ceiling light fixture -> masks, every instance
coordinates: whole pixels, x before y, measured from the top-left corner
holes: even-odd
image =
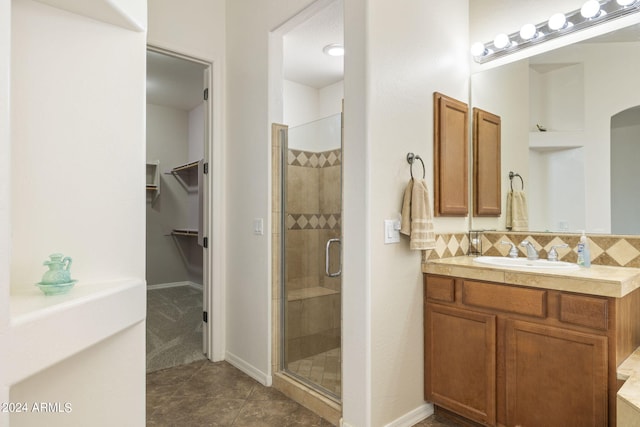
[[[326,46],[323,48],[323,52],[328,55],[331,56],[335,57],[344,56],[344,46],[341,44],[334,43],[336,44],[330,44]]]
[[[491,42],[486,43],[476,42],[471,46],[471,54],[476,62],[483,63],[518,51],[529,46],[540,43],[617,18],[640,11],[640,0],[587,0],[580,9],[575,10],[566,14],[558,13],[551,16],[548,21],[536,25],[530,24],[524,25],[519,32],[508,34],[500,34]]]

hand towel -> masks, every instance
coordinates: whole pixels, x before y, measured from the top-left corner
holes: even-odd
[[[506,229],[513,231],[528,231],[528,209],[525,191],[510,191],[507,195],[506,220]]]
[[[424,179],[415,180],[411,179],[405,190],[403,199],[402,214],[401,233],[410,236],[410,249],[415,250],[423,250],[434,249],[436,242],[432,216],[432,212],[427,185]]]

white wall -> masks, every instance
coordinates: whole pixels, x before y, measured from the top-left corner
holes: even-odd
[[[640,234],[640,226],[638,222],[638,213],[640,209],[640,173],[637,162],[640,157],[640,118],[636,110],[635,123],[627,123],[617,126],[612,126],[611,134],[612,140],[612,152],[611,163],[616,166],[611,168],[612,178],[612,232],[618,234]]]
[[[146,1],[138,0],[128,5],[143,26],[138,33],[28,0],[0,1],[0,124],[0,163],[3,167],[0,188],[0,331],[4,344],[0,350],[0,401],[9,402],[12,397],[32,397],[54,384],[41,377],[28,377],[47,367],[50,377],[67,377],[64,365],[73,353],[75,364],[109,378],[125,371],[118,385],[105,381],[93,386],[88,378],[64,386],[84,409],[63,422],[80,425],[92,424],[94,413],[104,413],[104,423],[119,423],[119,418],[108,408],[124,407],[129,419],[140,424],[144,419],[144,300],[141,296],[144,280],[144,222],[143,201],[145,54]],[[44,274],[43,260],[54,250],[73,256],[72,277],[80,281],[69,295],[52,298],[44,297],[34,285]],[[127,368],[95,354],[117,353],[127,360]],[[7,426],[10,416],[3,412],[0,423]],[[34,354],[33,345],[50,350]],[[54,426],[55,420],[47,418],[46,423]],[[98,324],[95,313],[104,317]],[[42,425],[41,421],[24,424]]]
[[[43,277],[42,263],[50,253],[61,252],[73,258],[72,277],[87,282],[126,277],[144,277],[144,214],[140,204],[144,183],[142,167],[145,161],[144,144],[144,57],[140,57],[145,33],[135,33],[27,0],[14,0],[12,17],[12,129],[11,178],[12,252],[11,281],[13,286],[29,286]],[[127,62],[127,67],[114,66]]]
[[[295,5],[283,0],[265,2],[261,0],[249,0],[241,2],[228,2],[227,7],[227,98],[226,109],[227,155],[229,159],[242,159],[241,167],[227,168],[225,181],[230,195],[227,201],[227,304],[229,308],[227,319],[227,358],[264,382],[270,382],[271,350],[271,270],[270,253],[271,169],[270,123],[283,121],[282,101],[278,102],[281,110],[274,112],[268,111],[271,82],[264,76],[269,76],[269,32],[311,2],[307,1]],[[254,218],[264,218],[266,231],[263,236],[253,235],[252,226]]]
[[[323,88],[319,92],[319,117],[327,117],[342,112],[342,103],[344,96],[344,84],[343,80]]]
[[[0,141],[0,334],[4,333],[8,327],[10,319],[9,306],[11,253],[10,200],[10,193],[11,175],[10,171],[11,159],[9,99],[10,88],[11,0],[0,0]],[[5,402],[8,395],[8,389],[4,384],[0,384],[0,400]]]
[[[385,0],[371,0],[368,5],[366,76],[360,76],[367,81],[366,105],[367,123],[366,151],[356,158],[345,154],[345,201],[353,191],[349,172],[357,163],[365,162],[368,172],[368,184],[366,188],[370,266],[370,280],[362,285],[370,286],[371,304],[371,341],[369,351],[371,355],[371,425],[378,426],[393,422],[413,411],[426,411],[423,396],[423,351],[422,280],[419,251],[409,251],[407,239],[396,245],[384,245],[383,220],[396,218],[400,209],[403,191],[409,178],[409,168],[405,155],[410,151],[422,155],[426,168],[426,178],[433,201],[433,92],[439,92],[468,103],[468,5],[466,0],[416,2],[409,0],[391,3]],[[467,218],[440,218],[434,220],[436,232],[466,232]],[[345,102],[354,101],[345,82]],[[345,300],[346,309],[357,302]],[[345,282],[344,288],[358,285]],[[350,204],[345,204],[345,210],[355,208]],[[445,21],[442,16],[457,17]],[[345,146],[352,141],[345,137]],[[356,250],[352,241],[350,250]]]
[[[185,111],[165,106],[147,104],[147,118],[146,122],[147,134],[147,159],[151,161],[160,160],[160,195],[152,204],[149,200],[146,205],[146,240],[147,244],[146,257],[146,269],[147,285],[187,281],[189,277],[181,249],[187,248],[192,239],[179,238],[174,240],[169,234],[173,228],[194,228],[198,221],[190,222],[190,206],[187,192],[179,180],[173,176],[164,173],[187,162],[189,133],[189,114]]]
[[[143,426],[145,422],[145,357],[145,324],[142,322],[111,337],[55,365],[24,380],[12,387],[9,402],[29,402],[29,412],[11,414],[10,425],[14,427],[34,427],[46,425],[52,427],[85,426],[105,427],[120,426]],[[66,412],[58,413],[35,412],[32,405],[39,402],[58,404]],[[114,396],[126,396],[126,398],[114,399]]]
[[[317,89],[291,81],[283,80],[283,121],[291,128],[340,113],[342,110],[342,101],[344,97],[344,86],[343,81],[338,82],[321,89]]]
[[[316,120],[320,118],[318,109],[319,105],[319,93],[317,89],[288,80],[283,80],[283,123],[291,127],[295,127]]]

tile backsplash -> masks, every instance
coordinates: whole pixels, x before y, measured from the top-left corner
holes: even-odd
[[[577,262],[577,256],[576,248],[580,237],[580,234],[562,234],[515,232],[502,232],[489,231],[480,233],[482,254],[492,256],[507,256],[511,245],[501,244],[502,241],[508,241],[517,245],[525,239],[530,241],[539,251],[540,257],[546,259],[548,251],[555,245],[567,244],[568,248],[557,248],[559,260],[570,262]],[[588,235],[592,264],[614,266],[635,267],[640,269],[640,236],[598,235]],[[437,234],[436,249],[428,251],[423,251],[423,262],[430,260],[465,255],[469,254],[469,234],[456,233],[454,234]],[[521,256],[526,256],[525,248],[518,247]]]

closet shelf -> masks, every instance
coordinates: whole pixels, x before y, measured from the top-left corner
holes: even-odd
[[[197,169],[199,161],[195,161],[195,162],[188,163],[183,165],[177,166],[171,169],[170,173],[174,174],[175,173],[190,172]]]
[[[185,229],[173,229],[171,233],[171,235],[177,236],[198,237],[198,232],[197,230]]]
[[[159,161],[146,161],[146,190],[152,192],[150,195],[150,202],[153,204],[159,195],[160,193],[160,188]]]

